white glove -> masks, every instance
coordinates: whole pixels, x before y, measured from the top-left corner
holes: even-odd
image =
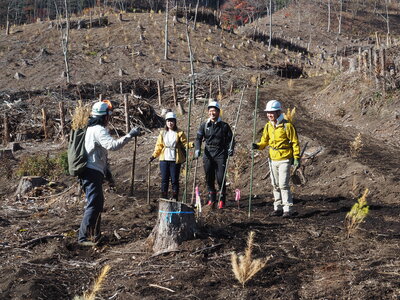
[[[138,127],[133,127],[135,128],[131,129],[129,133],[127,134],[130,138],[135,137],[140,135],[141,131],[142,130]]]

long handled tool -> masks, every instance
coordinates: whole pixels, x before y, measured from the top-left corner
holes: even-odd
[[[234,141],[236,131],[240,113],[242,103],[244,96],[245,87],[244,87],[241,94],[241,97],[239,105],[237,112],[235,123],[233,131],[232,138],[230,142],[229,149],[233,149],[232,148]],[[221,186],[218,201],[219,206],[220,204],[221,198],[222,196],[223,188],[225,184],[225,181],[229,163],[230,157],[230,156],[227,157],[223,178]]]
[[[134,187],[135,169],[136,164],[136,160],[137,142],[137,138],[135,135],[134,142],[133,158],[132,162],[131,177],[130,195],[131,196],[133,195]]]
[[[255,141],[256,131],[257,111],[258,107],[259,91],[259,83],[260,79],[258,77],[257,81],[256,92],[255,106],[253,120],[253,137],[252,142],[254,145]],[[252,157],[251,164],[250,186],[249,201],[248,216],[250,219],[251,215],[252,193],[253,181],[254,161],[254,149],[252,149],[251,156]]]
[[[147,203],[149,206],[150,202],[150,182],[151,166],[151,162],[149,162],[148,165],[147,183]]]

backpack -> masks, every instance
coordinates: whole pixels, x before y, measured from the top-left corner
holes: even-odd
[[[82,128],[75,130],[71,130],[68,146],[68,152],[67,150],[68,158],[68,162],[69,174],[73,176],[78,176],[83,173],[87,163],[87,154],[85,148],[85,143],[86,127]]]

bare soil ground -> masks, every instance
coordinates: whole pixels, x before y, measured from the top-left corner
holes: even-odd
[[[0,225],[1,229],[0,248],[1,262],[0,299],[70,299],[88,290],[104,264],[112,267],[98,295],[98,299],[400,299],[399,273],[400,207],[398,202],[400,171],[399,159],[400,149],[396,137],[398,120],[394,114],[397,102],[375,101],[363,115],[359,110],[357,92],[361,84],[342,75],[335,77],[330,75],[290,80],[262,73],[251,58],[266,52],[264,46],[256,44],[252,49],[243,50],[249,56],[242,58],[242,52],[234,52],[239,64],[244,61],[247,67],[221,67],[216,73],[231,73],[236,82],[248,84],[237,128],[238,145],[228,173],[229,197],[226,210],[205,210],[199,220],[200,231],[195,239],[182,243],[180,251],[155,256],[146,245],[146,239],[154,226],[158,213],[157,203],[160,181],[158,166],[154,162],[151,177],[151,205],[146,205],[147,165],[159,131],[152,125],[148,133],[138,138],[137,170],[134,196],[128,197],[133,147],[133,142],[120,151],[110,153],[111,166],[116,180],[116,190],[112,191],[105,185],[105,211],[102,217],[103,241],[96,247],[83,248],[76,243],[76,235],[83,213],[84,199],[76,194],[77,184],[73,178],[63,175],[58,177],[54,186],[18,199],[14,195],[19,179],[13,174],[23,156],[40,153],[54,155],[65,150],[66,145],[57,140],[44,142],[38,129],[36,138],[21,142],[23,150],[15,152],[15,160],[2,160],[0,182]],[[254,193],[250,218],[248,214],[251,143],[255,88],[250,78],[260,72],[263,79],[257,125],[259,139],[265,120],[262,110],[266,100],[281,99],[285,107],[297,107],[295,125],[298,130],[301,144],[309,143],[302,164],[307,183],[293,187],[297,215],[293,220],[267,216],[272,209],[272,192],[267,174],[266,150],[255,156]],[[230,262],[230,252],[243,253],[249,231],[256,231],[253,257],[260,258],[273,255],[266,267],[243,287],[234,278]],[[10,61],[2,66],[7,69],[0,78],[3,85],[14,91],[42,89],[47,86],[55,87],[51,77],[57,78],[63,66],[56,60],[32,69],[32,81],[15,83],[10,77],[16,69]],[[344,227],[345,216],[366,187],[371,191],[368,197],[370,212],[366,220],[354,235],[347,239]],[[230,95],[227,88],[221,101],[224,120],[233,125],[240,97],[239,84]],[[157,79],[153,57],[161,57],[159,52],[156,56],[144,56],[141,66],[125,65],[130,75],[137,71],[144,77]],[[104,65],[91,67],[95,59],[82,63],[75,76],[88,83],[98,83],[95,75]],[[350,155],[349,145],[360,131],[365,145],[355,158]],[[199,101],[193,108],[191,140],[202,116],[203,104]],[[204,197],[204,174],[200,160],[197,182]],[[27,241],[49,235],[60,235],[40,243],[23,246]],[[55,97],[33,98],[28,103],[51,104]],[[165,63],[183,78],[182,63]],[[344,100],[349,101],[344,115],[336,112],[337,106]],[[283,60],[278,52],[267,55],[279,65]],[[233,201],[236,187],[243,191],[240,203]],[[105,82],[112,84],[120,79],[105,76],[111,71],[103,70]],[[157,98],[145,99],[158,113]],[[186,130],[187,120],[181,115],[177,124]],[[120,129],[119,112],[113,122]],[[205,74],[214,74],[210,66],[204,68]],[[134,29],[138,25],[134,22],[125,22]],[[148,17],[149,24],[160,25]],[[110,65],[117,71],[120,64]],[[24,112],[30,112],[29,105],[24,107]],[[211,39],[220,39],[209,32]],[[12,54],[4,52],[9,61]],[[229,64],[237,66],[234,58]],[[52,73],[50,65],[57,69]],[[357,91],[351,96],[350,89]],[[19,43],[17,38],[10,43]],[[227,58],[227,52],[220,52]],[[189,199],[192,185],[190,181]]]

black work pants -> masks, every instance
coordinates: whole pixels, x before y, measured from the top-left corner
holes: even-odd
[[[222,183],[224,175],[226,164],[226,157],[221,155],[216,157],[212,157],[205,154],[203,161],[204,168],[205,172],[207,187],[209,193],[216,193],[215,184],[215,178],[219,186],[219,191],[221,191]],[[224,200],[226,191],[226,184],[223,185],[222,192],[223,201]]]
[[[161,190],[163,194],[164,192],[166,196],[168,195],[169,183],[169,182],[171,178],[171,182],[173,194],[177,195],[179,192],[179,179],[181,164],[177,164],[173,161],[160,161],[160,168],[162,180],[161,185]]]

